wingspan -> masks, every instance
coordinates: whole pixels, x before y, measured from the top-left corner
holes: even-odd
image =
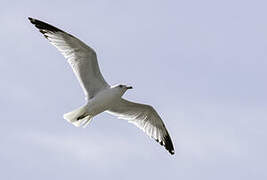
[[[55,46],[68,61],[81,85],[86,97],[90,99],[99,91],[109,86],[107,82],[104,79],[99,69],[99,68],[95,51],[84,43],[75,37],[51,25],[36,19],[31,18],[29,17],[30,22],[35,25],[44,36],[48,39],[51,44]]]
[[[139,128],[143,130],[147,135],[153,138],[162,145],[172,154],[174,154],[174,149],[172,141],[166,128],[162,120],[158,114],[154,109],[154,108],[148,105],[131,102],[124,99],[122,99],[110,109],[107,112],[111,114],[116,116],[121,119],[125,119],[134,124]]]

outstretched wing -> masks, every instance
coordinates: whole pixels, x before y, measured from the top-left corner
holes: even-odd
[[[104,79],[99,69],[99,68],[95,51],[84,43],[75,37],[51,25],[36,19],[31,18],[29,17],[30,22],[35,25],[44,36],[48,39],[51,44],[55,46],[68,61],[72,68],[76,76],[80,83],[81,87],[82,87],[86,97],[90,99],[100,90],[104,88],[109,86]]]
[[[141,129],[149,136],[153,138],[162,145],[172,154],[174,154],[174,147],[168,132],[162,120],[158,114],[154,109],[154,108],[148,105],[131,102],[124,99],[122,99],[110,109],[107,112],[111,114],[116,116],[121,119],[125,119],[134,124]]]

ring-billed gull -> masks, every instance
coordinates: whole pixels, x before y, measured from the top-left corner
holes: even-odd
[[[148,105],[131,102],[122,98],[123,94],[129,89],[133,89],[131,86],[121,85],[110,86],[105,80],[100,72],[95,51],[77,38],[51,25],[36,19],[31,18],[29,17],[30,22],[36,26],[39,30],[49,41],[53,45],[59,50],[68,61],[72,68],[85,94],[87,102],[85,105],[68,113],[63,116],[67,121],[78,127],[83,126],[87,126],[94,116],[103,112],[107,112],[116,116],[121,119],[125,119],[134,124],[145,132],[149,136],[153,138],[167,149],[172,154],[174,154],[174,148],[168,132],[161,118],[152,106]]]

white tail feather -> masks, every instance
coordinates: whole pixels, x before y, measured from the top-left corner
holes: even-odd
[[[83,106],[74,110],[63,115],[63,118],[74,125],[74,126],[79,127],[81,126],[86,127],[90,122],[93,117],[89,114],[88,113],[86,104],[85,106]]]

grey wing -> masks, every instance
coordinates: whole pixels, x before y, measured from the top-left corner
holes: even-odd
[[[162,145],[172,154],[174,154],[174,149],[172,141],[166,128],[162,120],[158,114],[154,109],[154,108],[148,105],[131,102],[124,99],[122,99],[110,109],[107,112],[111,114],[116,116],[121,119],[125,119],[134,124],[139,128],[143,130],[147,135],[153,138]]]
[[[109,86],[104,79],[99,69],[99,68],[95,51],[84,43],[75,37],[51,25],[36,19],[29,18],[30,22],[35,25],[44,36],[48,39],[51,44],[55,46],[68,61],[72,68],[84,92],[86,97],[90,99],[100,90],[104,88]]]

